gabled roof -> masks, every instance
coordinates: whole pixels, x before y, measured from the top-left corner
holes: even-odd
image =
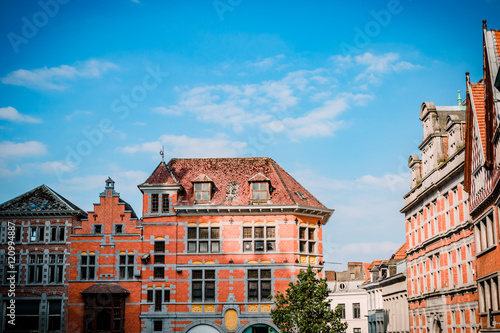
[[[167,165],[165,163],[163,159],[153,172],[144,183],[138,185],[139,187],[144,186],[167,185],[180,185],[177,181]]]
[[[406,257],[406,252],[408,249],[408,244],[406,241],[394,254],[393,258],[392,259],[398,260],[405,259]]]
[[[259,172],[253,176],[247,181],[252,182],[256,182],[269,181],[269,178],[263,175],[263,174]]]
[[[250,205],[250,187],[248,182],[251,177],[261,174],[264,178],[270,182],[271,194],[269,205],[301,205],[325,209],[327,208],[273,160],[267,157],[252,157],[248,158],[209,158],[171,159],[166,166],[162,161],[145,183],[138,186],[158,184],[178,184],[184,189],[180,193],[180,197],[176,205],[193,205],[193,180],[203,174],[213,181],[212,197],[209,205]],[[302,193],[302,196],[294,193]]]
[[[204,174],[201,174],[193,180],[192,181],[193,183],[198,182],[213,182],[208,176]]]
[[[123,199],[119,198],[119,203],[125,205],[125,207],[124,211],[130,211],[132,220],[133,219],[138,217],[137,216],[131,205],[125,201]]]
[[[89,287],[82,291],[80,292],[83,294],[121,294],[126,295],[130,294],[130,291],[129,291],[118,283],[95,283],[95,284]]]
[[[85,212],[77,206],[56,192],[46,185],[42,185],[0,205],[0,214],[3,215],[53,215],[75,215],[86,216]]]

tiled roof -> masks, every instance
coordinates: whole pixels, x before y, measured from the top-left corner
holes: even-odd
[[[120,197],[119,202],[120,203],[125,205],[125,211],[130,211],[131,213],[131,218],[137,218],[137,216],[131,205],[122,199]]]
[[[59,194],[46,185],[42,185],[0,205],[0,212],[4,214],[13,213],[27,213],[31,215],[39,213],[41,214],[46,213],[56,213],[86,215],[81,209]]]
[[[475,84],[471,83],[470,85],[471,87],[472,93],[471,97],[473,102],[478,125],[482,144],[483,150],[486,153],[486,134],[485,111],[485,92],[484,83],[481,81]]]
[[[492,33],[493,31],[496,42],[496,55],[497,59],[500,59],[500,30],[492,30]]]
[[[144,183],[138,186],[170,185],[179,185],[179,184],[163,160],[160,163],[150,176]]]
[[[197,179],[200,175],[204,175],[213,181],[213,189],[210,205],[250,205],[250,192],[249,180],[260,173],[264,177],[257,177],[270,181],[271,197],[268,204],[273,205],[302,205],[325,209],[326,207],[320,202],[272,159],[267,157],[251,157],[249,158],[217,158],[171,159],[166,166],[162,162],[143,185],[158,184],[180,184],[184,190],[181,195],[177,205],[193,205],[193,180]]]
[[[119,284],[117,283],[97,283],[93,285],[82,291],[80,292],[83,294],[130,294],[130,292],[125,288]]]
[[[393,258],[391,258],[396,260],[401,259],[405,259],[406,257],[406,252],[408,248],[408,244],[406,243],[404,243],[394,254]]]

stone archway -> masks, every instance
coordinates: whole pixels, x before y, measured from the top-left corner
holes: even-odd
[[[201,324],[194,326],[187,331],[185,332],[188,333],[219,333],[220,331],[216,328],[210,325],[204,324]]]
[[[432,333],[442,333],[442,328],[440,320],[436,317],[435,316],[432,326]]]

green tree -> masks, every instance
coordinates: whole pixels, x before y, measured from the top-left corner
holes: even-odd
[[[326,279],[318,279],[317,274],[310,265],[306,271],[300,271],[298,275],[298,280],[294,285],[291,281],[285,295],[278,291],[275,297],[275,308],[271,310],[271,316],[274,323],[281,332],[304,333],[331,333],[344,332],[347,328],[347,324],[341,322],[341,310],[339,307],[332,311],[330,304],[331,300],[326,300],[329,294]]]

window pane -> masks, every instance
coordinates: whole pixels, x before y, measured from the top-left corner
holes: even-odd
[[[219,237],[219,228],[211,228],[211,238],[214,239],[218,239]]]
[[[209,183],[204,183],[200,184],[202,185],[202,190],[205,191],[209,191]]]
[[[264,241],[255,241],[255,251],[264,251]]]
[[[209,201],[209,193],[207,192],[202,192],[202,200],[205,201]]]
[[[196,183],[195,186],[195,191],[201,191],[202,187],[200,183]]]
[[[253,191],[258,190],[259,190],[259,183],[252,183],[252,190],[255,190]]]
[[[197,238],[196,234],[196,230],[198,229],[194,228],[188,228],[188,239],[195,239]]]
[[[299,247],[300,252],[305,252],[306,241],[305,243],[305,241],[301,241],[299,245],[300,245],[300,249]]]
[[[218,253],[220,250],[219,242],[211,242],[211,252],[214,253]]]
[[[202,253],[207,253],[208,251],[208,242],[199,242],[199,252]]]
[[[251,252],[252,250],[252,242],[250,241],[245,241],[244,244],[244,252]]]
[[[244,227],[243,230],[243,237],[246,238],[252,238],[252,228],[250,227]]]
[[[193,282],[193,301],[202,301],[202,282]]]
[[[215,279],[215,270],[208,270],[206,271],[205,272],[205,279]]]
[[[195,253],[196,251],[196,242],[188,242],[188,252],[191,253]]]
[[[314,249],[315,243],[311,242],[309,242],[309,253],[314,253]]]
[[[305,239],[306,229],[307,228],[300,228],[299,231],[299,239]]]
[[[309,236],[308,234],[309,238],[307,239],[311,240],[314,240],[314,229],[309,229]]]
[[[199,231],[199,238],[202,239],[208,239],[209,237],[208,238],[209,233],[208,232],[208,228],[200,228]]]
[[[248,273],[248,278],[251,279],[258,279],[258,270],[249,270]]]
[[[196,279],[201,279],[203,278],[202,271],[200,270],[193,270],[192,275],[193,273],[193,277],[191,278]]]
[[[249,288],[248,292],[249,300],[252,301],[257,301],[258,299],[258,282],[252,281],[251,280],[248,284]]]
[[[264,238],[264,228],[262,227],[256,227],[255,230],[255,238]]]
[[[263,281],[265,282],[261,282],[261,299],[262,301],[266,301],[268,297],[271,293],[271,282],[267,281]]]
[[[267,236],[266,234],[267,238],[275,238],[275,227],[267,227],[266,230]]]
[[[275,251],[275,241],[268,241],[267,244],[267,251]]]

